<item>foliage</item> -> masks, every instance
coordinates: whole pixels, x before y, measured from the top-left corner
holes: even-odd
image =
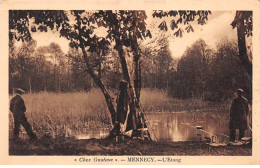
[[[142,50],[142,57],[141,61],[143,66],[142,67],[142,86],[145,88],[151,88],[168,89],[168,85],[172,74],[174,71],[174,60],[170,51],[168,37],[163,35],[153,40],[147,44],[139,45]]]
[[[31,32],[37,32],[35,31],[39,30],[42,32],[47,32],[47,31],[49,27],[52,31],[55,27],[58,31],[61,26],[64,27],[69,20],[65,12],[64,11],[48,10],[49,11],[43,10],[10,10],[9,13],[9,39],[11,40],[15,39],[19,41],[21,40],[24,41],[28,41],[32,39],[31,36]],[[31,26],[30,23],[30,19],[33,19],[33,23]]]
[[[248,37],[253,35],[252,31],[253,25],[253,12],[251,11],[237,11],[237,12],[236,16],[234,20],[231,24],[233,28],[233,29],[238,26],[238,25],[241,19],[244,24],[245,28],[243,30],[245,34]]]
[[[208,10],[203,11],[201,10],[197,11],[189,10],[186,11],[182,10],[169,10],[171,11],[155,10],[152,16],[155,17],[159,18],[168,17],[173,17],[170,24],[170,28],[174,31],[174,35],[177,37],[182,37],[184,32],[183,28],[180,28],[179,25],[185,25],[185,30],[187,33],[192,32],[194,32],[194,29],[190,23],[190,22],[197,21],[198,24],[200,25],[204,25],[208,19],[208,15],[212,14],[211,13],[211,11],[206,11]],[[164,21],[157,27],[160,28],[162,30],[168,31],[168,27],[166,21]]]
[[[198,40],[190,47],[186,51],[182,58],[178,62],[177,70],[174,74],[170,86],[170,94],[178,98],[182,98],[201,97],[205,100],[217,101],[226,100],[232,98],[234,92],[237,88],[241,88],[245,90],[246,97],[250,99],[251,91],[252,88],[248,74],[245,71],[240,64],[239,58],[237,57],[238,53],[238,49],[235,42],[224,40],[218,43],[216,51],[209,48],[203,40]]]

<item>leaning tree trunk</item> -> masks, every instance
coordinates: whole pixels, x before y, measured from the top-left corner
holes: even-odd
[[[80,22],[78,23],[79,39],[79,43],[80,41],[79,47],[81,48],[83,55],[85,63],[87,67],[87,71],[92,78],[96,85],[99,87],[103,94],[110,113],[111,114],[111,118],[113,126],[115,126],[116,116],[116,112],[113,103],[112,98],[109,93],[108,91],[99,77],[95,74],[93,69],[91,69],[91,65],[90,65],[89,61],[85,48],[84,43],[84,39],[82,37],[82,29],[80,27]]]
[[[112,98],[109,93],[108,91],[99,77],[94,73],[93,69],[89,68],[91,67],[89,63],[89,58],[88,60],[87,54],[85,50],[85,47],[82,45],[81,47],[83,54],[85,62],[87,66],[87,71],[90,75],[95,83],[101,90],[105,98],[110,114],[111,114],[112,124],[115,125],[116,114],[113,103]]]
[[[141,125],[139,127],[141,126],[143,128],[147,128],[146,120],[144,114],[144,113],[141,108],[140,104],[141,86],[141,67],[140,56],[141,56],[139,51],[138,44],[137,40],[135,39],[133,44],[132,45],[132,49],[134,53],[134,84],[136,99],[136,103],[137,111],[140,111],[137,114],[138,120]],[[151,139],[151,137],[148,129],[147,134],[149,139]]]

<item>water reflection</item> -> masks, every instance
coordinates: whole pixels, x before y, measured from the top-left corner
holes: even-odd
[[[108,129],[102,129],[98,130],[82,132],[75,132],[74,135],[75,133],[74,137],[77,139],[91,139],[93,138],[98,139],[102,139],[108,137],[106,136],[110,136],[109,135],[110,130]]]
[[[148,113],[146,116],[149,122],[148,125],[153,139],[160,141],[174,141],[172,142],[181,141],[199,141],[209,139],[219,142],[225,142],[229,140],[229,119],[228,115],[223,116],[219,117],[219,116],[213,113],[193,112],[185,112],[181,113]],[[250,136],[251,133],[248,131],[246,131],[245,136]],[[197,129],[196,126],[200,126],[204,129]]]

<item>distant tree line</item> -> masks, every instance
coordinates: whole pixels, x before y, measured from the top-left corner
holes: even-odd
[[[214,101],[224,100],[232,97],[234,91],[238,88],[243,88],[249,99],[252,93],[252,85],[250,77],[243,68],[238,57],[238,50],[236,42],[233,41],[223,40],[218,43],[216,50],[211,49],[203,40],[196,41],[192,46],[188,47],[182,57],[178,60],[173,58],[169,48],[168,38],[164,36],[145,45],[141,45],[142,51],[142,58],[141,62],[142,66],[142,87],[146,88],[167,90],[171,96],[182,99],[191,98],[201,98]],[[74,48],[70,48],[67,54],[63,53],[59,45],[53,42],[48,46],[36,48],[36,41],[31,41],[22,44],[19,48],[14,47],[14,44],[10,42],[9,72],[10,94],[15,88],[20,87],[30,92],[48,91],[57,92],[87,91],[95,86],[90,76],[86,73],[86,69],[83,58],[78,50]],[[101,57],[92,56],[92,65],[97,64],[95,68],[98,69],[99,76],[110,89],[116,89],[118,83],[122,77],[120,67],[118,62],[120,61],[118,56],[114,49],[110,48],[107,54],[112,56]],[[158,47],[150,47],[154,45]]]
[[[79,91],[87,88],[91,84],[81,81],[83,80],[78,80],[79,78],[83,79],[87,77],[83,72],[83,71],[80,67],[80,61],[76,65],[70,61],[70,51],[68,54],[64,54],[58,44],[52,43],[48,46],[36,48],[36,41],[23,42],[19,48],[14,46],[14,43],[10,42],[9,45],[9,93],[13,92],[15,88],[22,88],[29,92],[49,91],[56,92],[60,92],[71,91],[75,89]],[[75,74],[75,69],[79,70]]]
[[[57,92],[87,91],[94,87],[96,87],[93,81],[87,72],[84,60],[82,54],[76,48],[69,48],[69,50],[65,55],[58,43],[52,43],[48,46],[36,47],[37,42],[33,40],[27,42],[23,42],[21,46],[15,48],[14,42],[10,40],[9,47],[9,93],[11,94],[17,88],[22,88],[29,92],[40,92],[40,91]],[[90,60],[97,70],[98,74],[105,82],[108,88],[116,88],[118,82],[122,79],[119,61],[119,57],[112,58],[112,55],[117,55],[114,49],[109,49],[108,54],[109,56],[103,57],[92,54],[91,60]]]
[[[226,39],[219,41],[215,50],[212,49],[201,39],[195,42],[192,46],[188,47],[182,57],[174,60],[170,52],[167,38],[163,38],[157,41],[157,46],[159,46],[159,51],[148,45],[144,50],[143,63],[143,68],[142,72],[143,76],[143,87],[162,89],[168,90],[169,94],[174,97],[179,99],[196,98],[203,98],[204,100],[217,101],[225,100],[233,97],[234,91],[239,88],[244,89],[247,97],[251,100],[252,88],[252,82],[250,77],[241,64],[238,54],[239,54],[237,44],[235,41],[230,41]],[[251,53],[247,54],[251,56]]]

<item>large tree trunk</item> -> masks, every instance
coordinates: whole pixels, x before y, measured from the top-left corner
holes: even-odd
[[[137,107],[136,102],[135,90],[133,88],[132,81],[131,83],[130,77],[126,60],[125,55],[124,53],[122,43],[121,45],[119,41],[116,45],[117,45],[117,50],[120,58],[121,64],[123,75],[124,80],[125,80],[129,83],[130,93],[130,99],[131,99],[129,104],[130,108],[130,114],[129,112],[130,120],[127,120],[128,124],[127,123],[128,127],[130,130],[129,126],[130,124],[130,128],[131,126],[133,130],[136,130],[137,128],[137,116],[138,116],[136,108]]]
[[[137,40],[135,40],[136,45],[134,45],[133,44],[132,49],[134,53],[134,85],[136,97],[137,105],[139,106],[140,101],[141,89],[141,69],[140,56],[137,45]]]
[[[243,28],[241,28],[237,27],[238,41],[239,53],[239,57],[241,61],[241,63],[243,67],[250,76],[251,78],[252,76],[252,63],[249,61],[247,52],[246,45],[245,36]]]
[[[249,75],[252,79],[252,62],[249,60],[247,52],[245,36],[246,34],[246,29],[244,21],[245,13],[246,12],[241,11],[237,11],[236,14],[235,18],[231,25],[234,27],[236,26],[237,28],[238,42],[239,54],[239,58],[243,67],[245,70]]]
[[[140,68],[139,55],[135,54],[138,52],[134,52],[135,56],[134,57],[134,65],[135,63],[134,69],[135,67],[134,74],[134,89],[132,83],[128,69],[126,60],[122,45],[119,44],[121,43],[117,43],[117,48],[121,62],[122,69],[124,78],[129,84],[130,92],[130,99],[131,99],[129,104],[130,106],[130,110],[129,117],[127,120],[127,126],[128,126],[126,130],[130,130],[131,128],[133,131],[133,135],[131,136],[140,136],[138,132],[138,129],[145,128],[147,128],[145,121],[144,115],[142,111],[139,103],[141,83],[140,79]],[[149,133],[149,131],[147,131],[148,139],[152,139]],[[144,139],[144,132],[143,131],[141,135]],[[138,97],[138,102],[137,99],[137,95]],[[137,58],[136,56],[138,56],[138,60]],[[138,94],[135,93],[138,92]]]

